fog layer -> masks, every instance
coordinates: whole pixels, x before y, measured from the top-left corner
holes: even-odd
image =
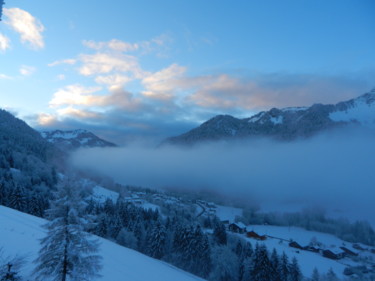
[[[219,191],[227,196],[255,199],[261,202],[296,202],[321,205],[336,208],[348,208],[363,213],[375,214],[375,136],[370,134],[356,131],[343,131],[307,140],[283,143],[260,139],[247,142],[215,143],[202,145],[192,148],[185,148],[168,146],[155,149],[134,145],[123,148],[87,149],[76,152],[72,158],[74,164],[80,168],[93,170],[111,176],[120,183],[153,188],[173,187],[193,191],[202,189]]]

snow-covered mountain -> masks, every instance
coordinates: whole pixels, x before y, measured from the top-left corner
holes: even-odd
[[[219,115],[205,122],[198,127],[182,135],[166,139],[163,143],[178,144],[192,144],[203,141],[213,141],[223,139],[247,138],[256,136],[265,137],[272,137],[277,139],[288,140],[299,138],[305,138],[325,130],[352,125],[358,125],[373,129],[375,129],[375,88],[372,91],[357,98],[331,105],[315,104],[310,107],[292,107],[280,109],[274,108],[268,111],[261,112],[248,118],[240,119],[227,115]]]
[[[164,281],[193,281],[204,280],[200,278],[161,261],[146,256],[133,250],[123,247],[105,239],[99,238],[100,242],[100,249],[98,254],[103,257],[103,268],[100,273],[102,277],[96,280],[101,280],[120,281],[124,280],[133,281],[145,280]],[[45,231],[41,226],[47,222],[43,219],[26,214],[6,207],[0,206],[0,216],[1,220],[0,235],[1,247],[4,255],[13,257],[16,256],[23,257],[25,262],[20,272],[26,280],[30,280],[30,275],[35,267],[33,260],[37,257],[40,246],[39,241],[45,235]]]
[[[73,130],[65,131],[59,130],[49,131],[45,131],[41,132],[41,136],[49,142],[54,144],[61,148],[66,149],[75,149],[83,147],[112,147],[117,145],[100,138],[94,134],[86,130],[79,129],[77,130]]]

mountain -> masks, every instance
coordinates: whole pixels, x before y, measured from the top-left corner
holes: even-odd
[[[189,145],[204,141],[212,141],[228,139],[235,139],[257,137],[270,137],[283,140],[290,140],[309,137],[319,132],[349,125],[358,125],[373,129],[375,129],[375,88],[372,91],[357,98],[331,105],[315,104],[309,107],[292,107],[280,109],[274,108],[268,111],[261,112],[248,118],[240,119],[227,115],[220,115],[216,116],[190,131],[179,136],[168,138],[162,143]]]
[[[48,131],[41,132],[41,136],[49,142],[63,149],[75,149],[83,147],[113,147],[117,145],[100,138],[94,134],[85,130],[79,129],[77,130],[64,131],[60,130]]]
[[[177,280],[184,281],[202,281],[204,280],[164,262],[151,258],[133,250],[123,247],[103,238],[98,238],[100,242],[99,254],[102,258],[103,269],[99,272],[102,276],[96,280],[102,280],[119,281],[123,280],[134,281],[144,280],[165,281],[173,281]],[[20,271],[25,280],[29,280],[31,273],[35,267],[33,260],[37,257],[40,246],[40,239],[45,236],[45,230],[42,226],[47,222],[43,219],[32,216],[6,207],[0,206],[0,215],[1,219],[0,238],[2,251],[0,254],[0,262],[3,262],[1,255],[3,253],[5,257],[9,256],[13,257],[15,256],[22,257],[24,261]]]

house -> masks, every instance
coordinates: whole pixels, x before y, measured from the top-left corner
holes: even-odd
[[[303,250],[303,247],[296,242],[294,241],[293,241],[289,243],[289,247],[292,247],[298,249]]]
[[[340,249],[342,249],[345,255],[348,256],[358,256],[358,253],[356,253],[352,251],[345,247],[340,247]]]
[[[246,227],[243,223],[239,222],[235,223],[230,223],[228,227],[229,231],[237,233],[244,233],[246,229]]]
[[[251,232],[247,232],[246,235],[248,238],[252,238],[257,240],[261,240],[263,241],[267,239],[268,238],[264,235],[260,235],[253,231],[249,231]]]
[[[362,247],[358,244],[353,244],[353,246],[352,244],[353,248],[361,251],[365,251],[366,249]]]
[[[311,246],[307,246],[303,247],[303,251],[304,250],[312,252],[317,253],[319,252],[319,248],[318,248]]]
[[[335,253],[330,250],[323,250],[322,253],[323,257],[329,258],[330,259],[337,260],[341,258],[340,255]]]

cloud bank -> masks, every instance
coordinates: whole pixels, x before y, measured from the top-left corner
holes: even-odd
[[[147,148],[134,145],[124,148],[98,149],[81,150],[74,154],[72,160],[77,167],[97,171],[113,177],[118,181],[125,184],[155,188],[173,187],[191,191],[204,190],[213,190],[233,198],[247,198],[251,201],[255,200],[266,203],[298,202],[302,205],[319,205],[331,208],[342,208],[357,212],[366,218],[375,212],[374,202],[375,194],[375,176],[373,172],[375,151],[374,145],[375,135],[358,131],[340,131],[330,135],[322,135],[313,139],[295,142],[281,143],[262,140],[239,143],[214,143],[189,149],[175,147]]]

